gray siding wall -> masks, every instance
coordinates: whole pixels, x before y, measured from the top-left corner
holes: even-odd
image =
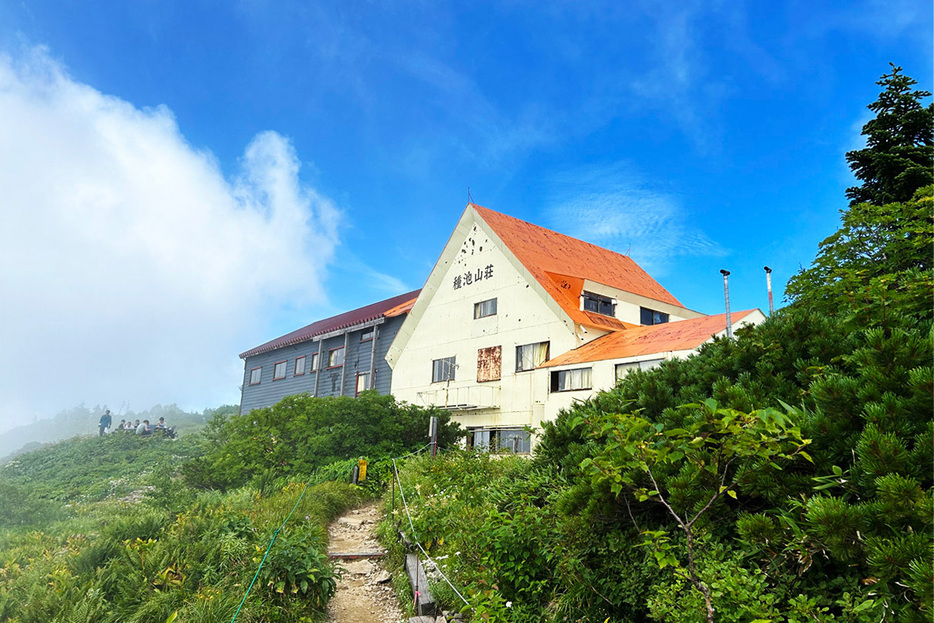
[[[310,341],[285,347],[250,357],[245,360],[240,413],[247,413],[253,409],[273,406],[287,396],[304,393],[315,395],[316,376],[321,376],[317,381],[317,396],[356,396],[357,373],[370,372],[373,344],[371,340],[361,341],[361,336],[373,328],[369,327],[364,329],[356,329],[321,340],[317,369],[312,369],[312,354],[319,353],[319,341]],[[389,394],[391,384],[391,369],[384,358],[405,317],[387,318],[383,324],[377,325],[375,379],[375,389],[381,394]],[[328,368],[329,351],[346,345],[344,366]],[[273,381],[273,375],[275,362],[287,361],[285,378]],[[295,358],[306,355],[305,375],[295,376]],[[262,367],[260,384],[249,385],[252,368]],[[343,370],[343,387],[340,382]]]
[[[385,323],[380,326],[380,332],[376,350],[376,356],[377,364],[376,368],[375,389],[381,394],[389,394],[391,391],[391,369],[385,358],[391,345],[407,315],[403,315],[391,318],[387,318]]]
[[[317,352],[318,342],[308,341],[249,357],[245,361],[240,411],[245,414],[256,408],[272,406],[286,396],[308,392],[310,395],[314,390],[314,373],[310,370],[312,354]],[[273,381],[275,362],[286,360],[286,378]],[[295,358],[306,355],[305,366],[305,375],[295,376]],[[249,385],[252,368],[262,367],[260,384]]]

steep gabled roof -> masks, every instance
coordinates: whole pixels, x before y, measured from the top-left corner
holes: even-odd
[[[331,317],[318,321],[240,354],[242,359],[290,345],[310,340],[319,335],[365,323],[381,317],[392,317],[408,312],[416,300],[420,290],[416,290]]]
[[[678,300],[650,276],[629,257],[474,204],[469,204],[516,258],[532,275],[547,292],[575,322],[608,330],[622,329],[625,325],[620,321],[580,310],[580,297],[585,279],[678,307],[684,307]]]
[[[726,320],[725,313],[706,317],[675,321],[651,326],[640,326],[606,334],[574,350],[569,351],[542,364],[541,368],[632,357],[666,352],[692,350],[698,347],[726,329]],[[731,312],[731,321],[735,326],[745,320],[752,320],[750,314],[761,314],[758,309]]]

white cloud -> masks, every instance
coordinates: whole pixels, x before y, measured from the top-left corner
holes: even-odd
[[[12,419],[42,415],[80,403],[115,405],[125,400],[142,409],[158,402],[198,408],[237,399],[241,370],[236,354],[251,346],[243,338],[261,333],[283,304],[306,304],[323,299],[322,280],[336,245],[340,212],[331,202],[300,181],[298,156],[287,139],[272,131],[257,135],[244,152],[239,176],[228,182],[211,154],[188,145],[168,108],[141,109],[73,80],[41,47],[16,58],[0,58],[0,302],[0,430],[10,425]]]
[[[576,171],[559,179],[548,210],[548,217],[554,229],[566,234],[630,256],[645,270],[656,277],[665,275],[678,257],[724,256],[727,252],[699,228],[693,227],[678,198],[673,195],[650,188],[636,179],[622,167],[618,166]]]

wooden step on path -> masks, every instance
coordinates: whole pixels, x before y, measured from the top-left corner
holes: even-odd
[[[362,559],[378,559],[384,557],[387,553],[379,551],[375,551],[371,552],[328,552],[328,557],[331,559],[351,560]]]

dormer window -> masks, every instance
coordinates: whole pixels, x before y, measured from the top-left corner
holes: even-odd
[[[583,310],[611,317],[615,317],[615,301],[611,298],[584,291],[581,296],[583,305]]]
[[[640,323],[643,325],[655,325],[669,322],[669,315],[665,313],[642,307],[640,309]]]

